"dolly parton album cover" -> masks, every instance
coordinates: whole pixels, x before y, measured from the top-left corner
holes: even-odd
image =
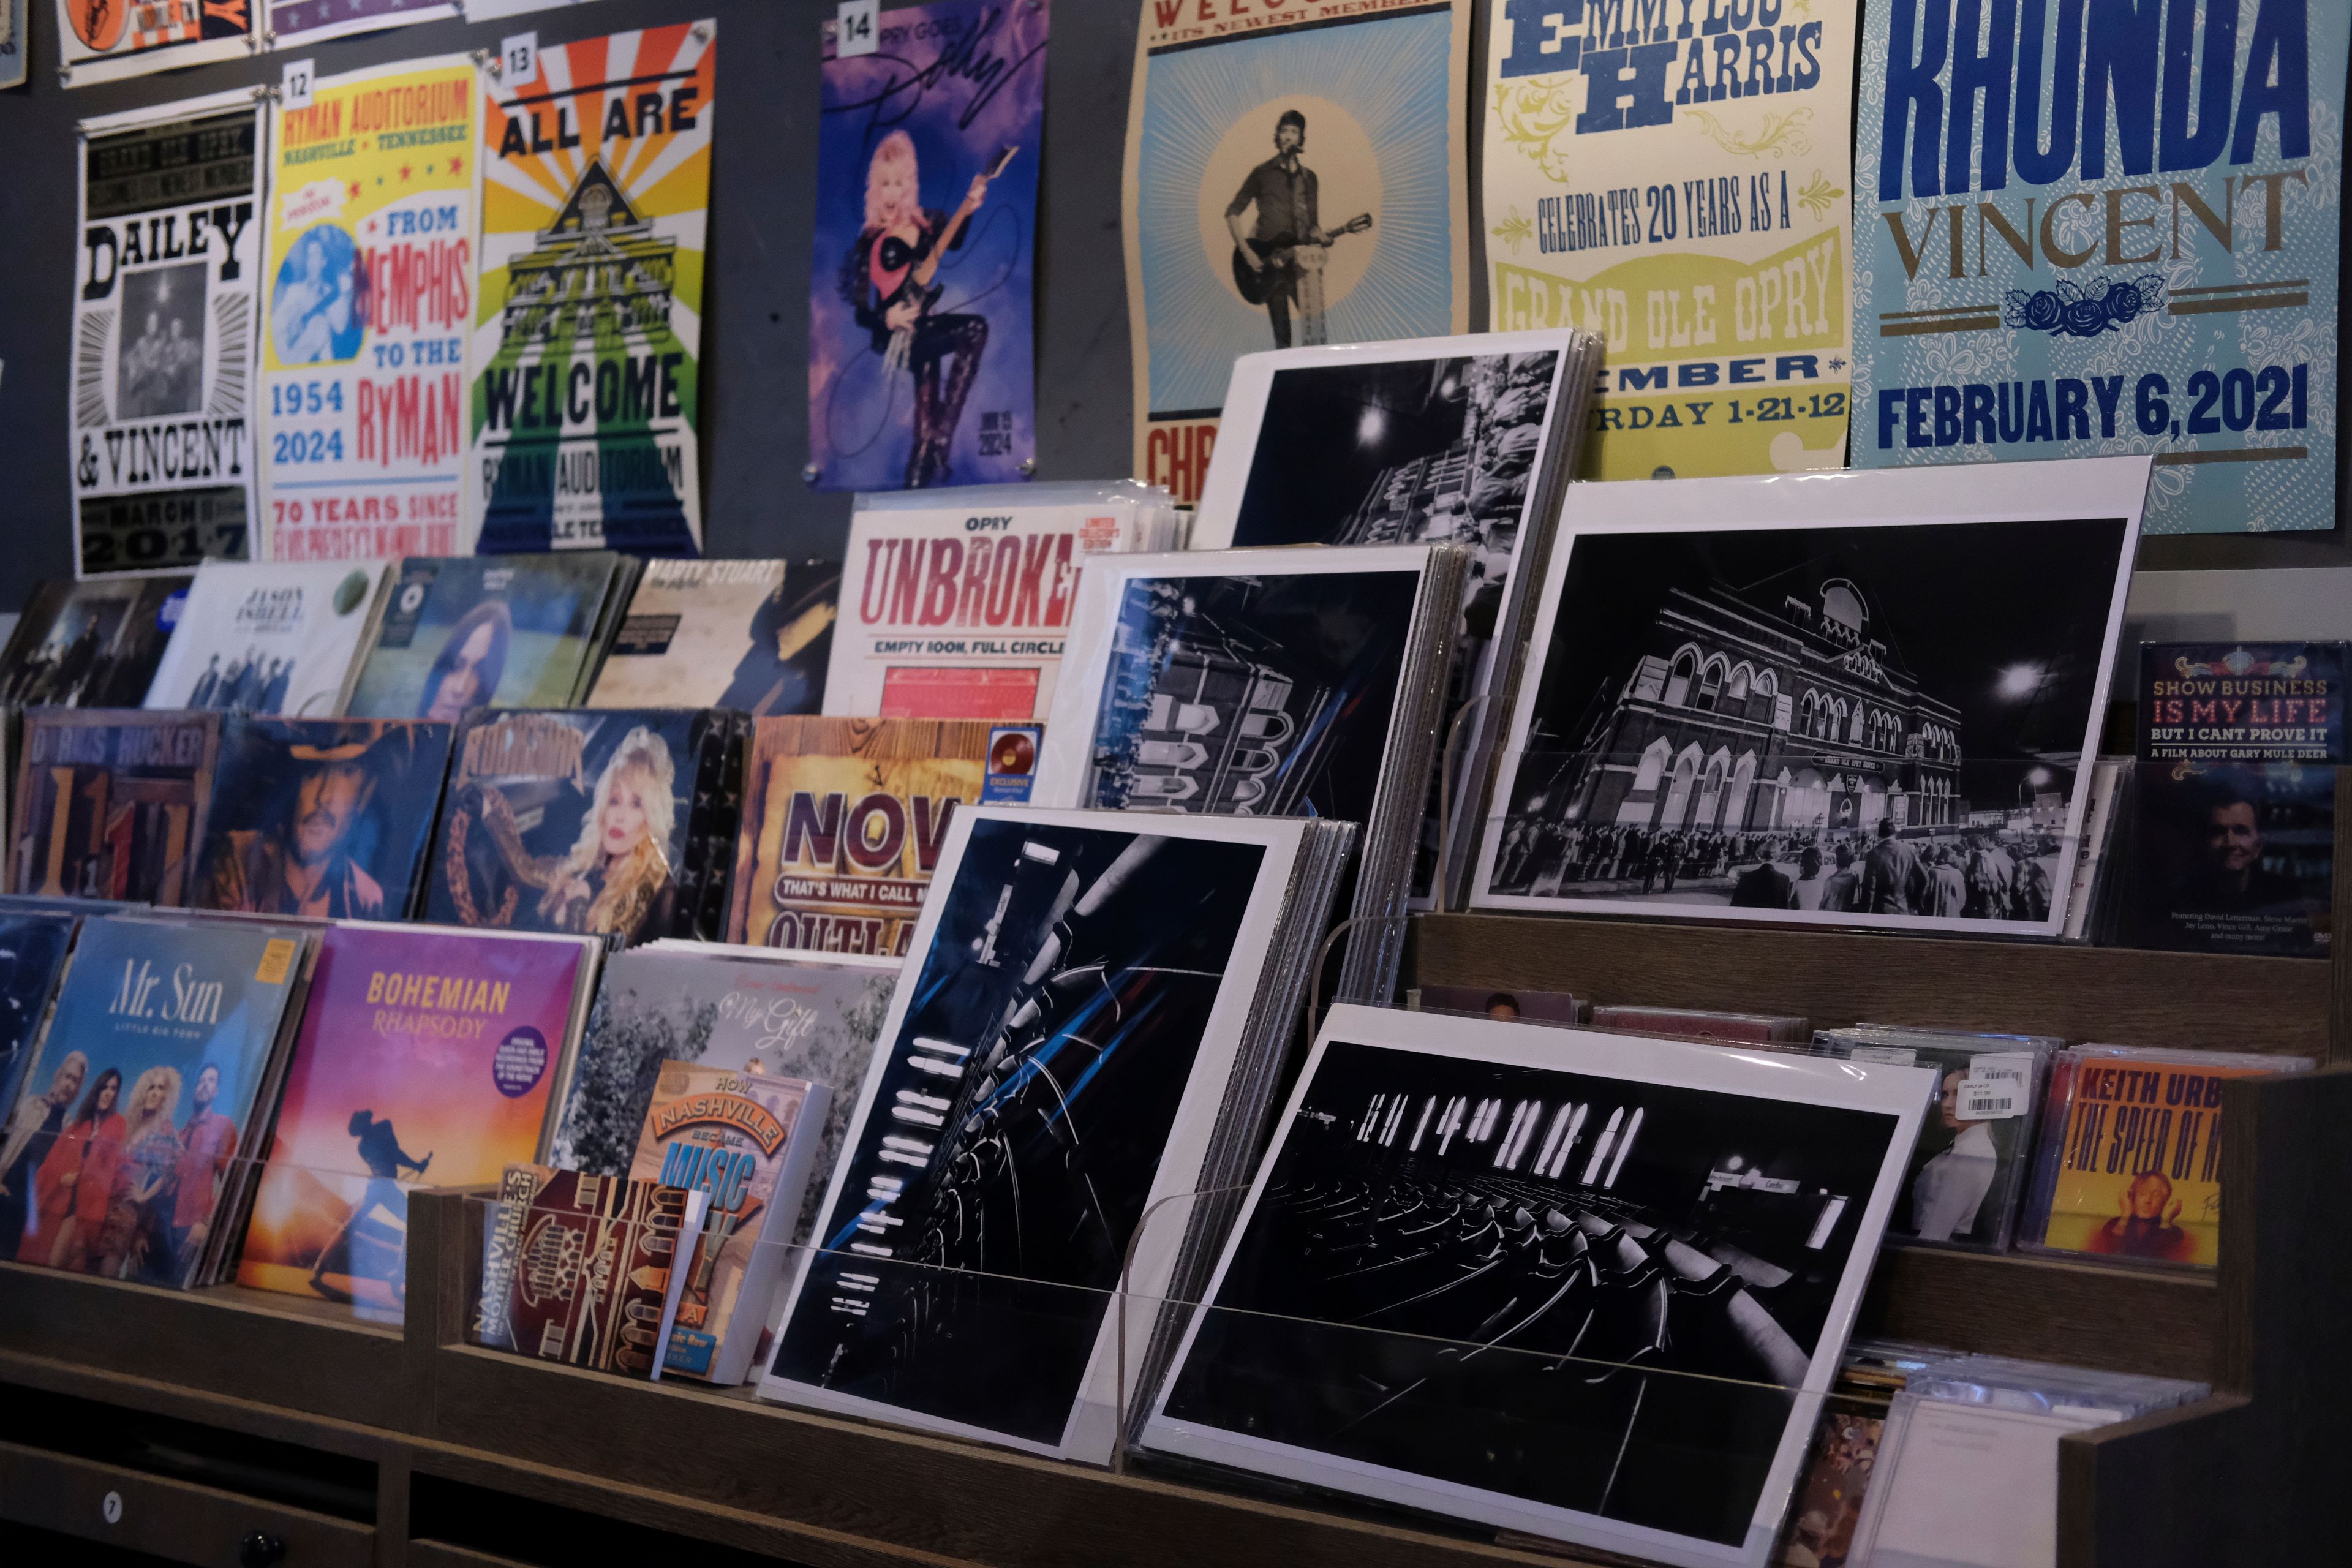
[[[731,716],[705,710],[477,712],[460,728],[454,744],[445,805],[427,873],[426,915],[435,921],[463,926],[616,935],[626,944],[670,935],[716,937],[701,926],[708,879],[724,880],[733,836],[731,820],[703,844],[694,834],[698,801],[712,783],[704,774],[723,768]]]
[[[415,904],[449,754],[451,726],[422,721],[275,720],[235,716],[226,719],[192,908],[336,919],[404,919]]]
[[[835,22],[824,22],[814,257],[810,309],[810,461],[817,489],[867,491],[1012,481],[1026,478],[1035,449],[1032,306],[1049,13],[1045,0],[940,0],[878,13],[870,37],[841,39]]]

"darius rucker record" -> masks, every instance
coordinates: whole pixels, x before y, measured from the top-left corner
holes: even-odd
[[[249,559],[256,500],[254,430],[248,397],[263,225],[258,195],[262,109],[255,92],[241,90],[84,122],[69,416],[78,575],[191,566],[206,558]]]
[[[499,552],[608,547],[656,556],[700,553],[698,367],[716,56],[716,23],[703,21],[589,38],[541,51],[528,68],[485,77],[478,148],[486,190],[469,363],[475,367],[460,549]]]

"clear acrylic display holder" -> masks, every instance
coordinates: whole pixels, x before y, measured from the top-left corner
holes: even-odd
[[[747,1383],[776,1365],[790,1385],[771,1382],[763,1396],[803,1410],[1246,1493],[1278,1494],[1351,1514],[1399,1510],[1483,1540],[1501,1531],[1628,1552],[1644,1551],[1643,1522],[1713,1511],[1708,1529],[1775,1530],[1799,1477],[1833,1373],[1822,1378],[1734,1271],[1673,1237],[1606,1212],[1606,1194],[1538,1215],[1526,1205],[1466,1230],[1361,1296],[1368,1310],[1345,1321],[1296,1310],[1331,1276],[1361,1270],[1350,1249],[1381,1245],[1378,1215],[1333,1226],[1287,1296],[1243,1308],[1210,1304],[1165,1284],[1171,1270],[1206,1275],[1249,1188],[1238,1185],[1161,1198],[1142,1215],[1111,1288],[797,1245],[762,1244],[746,1275],[774,1279],[765,1326],[772,1331],[798,1286],[792,1338],[780,1363],[774,1332],[765,1333]],[[538,1213],[516,1220],[497,1198],[468,1194],[458,1235],[467,1285],[460,1342],[481,1349],[480,1283],[484,1238],[538,1232]],[[577,1289],[592,1269],[552,1246],[526,1259],[516,1289]],[[719,1388],[667,1371],[663,1384],[740,1401],[752,1387]],[[1694,1510],[1687,1500],[1701,1470],[1722,1480],[1722,1495]],[[1706,1365],[1691,1363],[1684,1342],[1711,1346]],[[830,1386],[790,1374],[832,1368]],[[497,1346],[500,1357],[565,1362]]]
[[[1764,921],[1988,938],[2056,941],[2082,844],[2070,810],[2074,773],[2046,765],[1947,762],[1916,741],[1882,752],[1811,739],[1801,768],[1776,761],[1769,777],[1719,746],[1711,754],[1696,743],[1623,757],[1552,749],[1506,752],[1477,833],[1468,837],[1470,904],[1480,910]],[[1479,863],[1491,844],[1493,866]]]

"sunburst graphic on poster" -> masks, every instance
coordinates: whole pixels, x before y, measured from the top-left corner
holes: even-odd
[[[487,77],[480,153],[484,176],[482,258],[470,359],[475,366],[465,503],[468,539],[486,553],[608,547],[652,554],[696,554],[700,543],[698,374],[715,74],[716,25],[709,21],[603,37],[541,50],[528,79]]]

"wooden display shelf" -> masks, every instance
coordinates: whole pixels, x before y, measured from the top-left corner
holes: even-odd
[[[478,1196],[428,1192],[411,1201],[409,1319],[402,1331],[355,1323],[335,1308],[230,1288],[184,1294],[0,1264],[0,1399],[12,1384],[368,1458],[379,1477],[372,1549],[377,1567],[543,1563],[550,1558],[466,1521],[532,1508],[581,1527],[686,1538],[734,1563],[778,1559],[818,1568],[1090,1568],[1098,1563],[1433,1568],[1586,1560],[1318,1498],[1233,1491],[1152,1472],[1122,1475],[760,1403],[744,1391],[633,1382],[483,1351],[464,1342],[480,1240]],[[1898,1247],[1881,1258],[1864,1307],[1862,1331],[2021,1356],[2211,1381],[2218,1394],[2196,1406],[2067,1438],[2060,1458],[2062,1568],[2195,1568],[2328,1561],[2336,1470],[2352,1436],[2352,1363],[2331,1315],[2352,1292],[2352,1223],[2340,1198],[2352,1174],[2352,1069],[2228,1084],[2225,1089],[2223,1263],[2218,1277],[2130,1271],[2063,1259]],[[1412,973],[1431,984],[1570,990],[1603,1001],[1803,1012],[1822,1025],[1874,1019],[2329,1057],[2343,1038],[2345,963],[2224,959],[1662,922],[1446,916],[1416,922]],[[33,1518],[0,1496],[0,1518]]]
[[[189,1292],[0,1262],[0,1351],[47,1357],[66,1353],[88,1368],[372,1427],[398,1430],[410,1426],[425,1390],[411,1375],[401,1328],[356,1322],[343,1306],[229,1285]]]

